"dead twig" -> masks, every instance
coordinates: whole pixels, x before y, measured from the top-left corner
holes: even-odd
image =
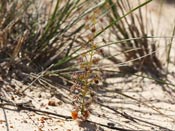
[[[4,116],[6,124],[7,131],[10,131],[9,127],[9,123],[8,122],[6,112],[4,108],[3,110]]]
[[[97,103],[100,104],[102,106],[111,110],[118,114],[119,114],[125,118],[132,121],[137,123],[140,122],[141,122],[154,126],[167,131],[173,131],[170,129],[159,125],[146,121],[139,118],[134,117],[124,112],[123,113],[113,108],[108,106],[101,103]]]
[[[54,113],[48,111],[44,111],[39,109],[35,109],[34,106],[31,106],[31,101],[24,102],[20,103],[15,103],[14,105],[14,102],[9,101],[3,98],[0,98],[1,101],[5,101],[7,103],[1,103],[0,106],[2,108],[7,105],[13,106],[18,108],[17,109],[18,111],[22,110],[26,110],[36,112],[46,113],[47,114],[57,116],[63,118],[67,119],[65,120],[72,119],[70,116],[67,116]]]
[[[0,97],[0,100],[5,102],[7,102],[3,104],[2,102],[0,105],[1,108],[5,108],[6,104],[7,105],[13,106],[18,108],[17,109],[18,111],[22,110],[26,110],[30,111],[43,113],[59,117],[64,118],[66,120],[72,120],[72,117],[71,116],[67,116],[51,112],[38,109],[36,109],[32,106],[30,105],[31,101],[24,102],[20,103],[15,103],[5,99]],[[114,126],[107,125],[100,123],[88,120],[85,121],[91,123],[92,123],[97,125],[105,127],[111,129],[121,131],[141,131],[139,130],[132,130],[118,127]]]

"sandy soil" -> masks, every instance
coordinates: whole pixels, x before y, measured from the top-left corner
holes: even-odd
[[[106,87],[100,88],[98,95],[99,101],[101,105],[97,104],[93,104],[92,107],[93,111],[89,119],[90,122],[79,123],[68,118],[67,120],[61,117],[55,116],[58,114],[65,116],[70,116],[71,106],[70,104],[65,104],[69,101],[69,96],[65,97],[61,95],[68,93],[65,91],[60,91],[57,89],[61,94],[57,93],[56,94],[52,93],[48,90],[42,88],[30,87],[34,89],[26,90],[25,96],[21,97],[13,95],[16,103],[31,101],[32,102],[26,105],[38,110],[51,112],[56,114],[51,114],[40,112],[36,112],[28,110],[23,110],[19,106],[19,111],[15,106],[11,105],[12,106],[6,105],[5,108],[1,108],[0,125],[1,131],[7,131],[5,130],[16,131],[23,131],[21,130],[30,131],[84,131],[111,131],[116,129],[107,128],[98,124],[98,123],[106,125],[112,125],[112,127],[134,130],[145,130],[149,131],[153,130],[168,131],[175,130],[175,106],[174,99],[175,94],[169,94],[168,91],[163,90],[163,84],[162,86],[150,80],[146,80],[140,83],[136,77],[130,77],[125,81],[121,78],[108,78],[106,82],[111,83]],[[26,87],[19,82],[14,79],[12,83],[18,87],[23,87],[19,91]],[[50,102],[54,102],[54,104],[49,104]],[[123,93],[120,95],[118,94]]]
[[[99,88],[97,95],[99,103],[95,103],[91,106],[93,110],[88,122],[80,123],[71,119],[65,119],[66,116],[70,116],[70,112],[72,108],[70,104],[71,100],[67,87],[58,88],[61,86],[53,87],[51,91],[43,87],[35,87],[31,86],[29,87],[16,80],[11,80],[10,86],[5,80],[4,82],[0,76],[0,83],[3,83],[1,89],[7,91],[9,100],[14,100],[18,106],[14,102],[10,105],[4,105],[1,102],[0,106],[5,108],[0,108],[0,131],[102,131],[125,130],[123,129],[132,130],[159,131],[171,131],[175,130],[175,94],[170,90],[174,90],[174,86],[167,87],[166,85],[160,84],[148,79],[143,80],[135,76],[127,76],[119,78],[110,77],[106,80],[109,85]],[[174,13],[175,9],[173,4],[166,3],[162,8],[161,20],[158,29],[163,30],[171,35],[173,22],[175,17]],[[155,25],[158,25],[159,21],[159,8],[156,8],[159,1],[153,1],[148,7],[149,12],[151,13],[151,17]],[[169,82],[175,84],[174,80],[175,75],[174,74],[175,70],[174,65],[169,65],[171,75],[168,76]],[[25,96],[20,94],[25,88],[29,88],[25,92]],[[159,35],[164,35],[164,31],[157,31]],[[20,105],[21,102],[29,102],[25,105]],[[28,110],[24,110],[23,106],[27,109]],[[12,84],[14,87],[10,88]],[[58,114],[63,115],[59,117]],[[14,89],[16,93],[14,95]],[[47,113],[42,111],[48,111]],[[31,109],[27,108],[31,107]]]

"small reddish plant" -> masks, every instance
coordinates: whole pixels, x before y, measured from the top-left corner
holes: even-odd
[[[71,88],[71,92],[74,94],[73,97],[73,108],[74,108],[72,112],[72,118],[75,119],[79,118],[83,120],[89,119],[88,118],[89,116],[91,111],[90,106],[93,101],[95,97],[95,94],[93,89],[99,82],[100,78],[95,71],[92,70],[93,62],[96,58],[93,58],[91,55],[94,55],[90,53],[90,60],[88,62],[84,61],[80,64],[81,71],[79,72],[77,72],[72,75],[72,79],[74,80],[74,83]]]
[[[73,99],[73,108],[74,108],[72,112],[72,118],[75,119],[79,118],[83,120],[85,120],[89,117],[91,110],[90,106],[94,99],[95,99],[94,90],[93,92],[94,84],[95,84],[99,83],[96,81],[99,81],[99,77],[95,75],[96,76],[92,76],[92,71],[89,69],[84,67],[85,69],[84,71],[80,73],[74,74],[72,75],[77,75],[77,78],[74,80],[76,81],[71,88],[72,93],[74,94]]]
[[[79,66],[79,71],[73,73],[72,75],[72,79],[74,82],[74,83],[71,88],[71,91],[73,95],[73,110],[71,113],[72,117],[74,120],[78,119],[82,120],[86,120],[88,119],[90,115],[91,109],[90,107],[95,98],[94,88],[99,82],[100,78],[97,72],[97,71],[94,70],[94,67],[97,66],[100,60],[101,59],[97,57],[96,48],[97,50],[96,44],[93,39],[93,38],[96,34],[96,29],[94,20],[95,21],[96,21],[95,14],[94,14],[90,17],[87,18],[90,19],[91,19],[93,24],[90,28],[89,23],[86,27],[86,29],[90,30],[90,34],[87,35],[87,39],[91,41],[85,48],[85,53],[82,53],[78,59],[77,62]],[[89,49],[87,52],[87,48]]]
[[[72,74],[72,79],[74,82],[74,83],[71,88],[71,92],[73,93],[73,110],[71,115],[74,120],[78,118],[79,118],[82,120],[87,120],[89,117],[91,110],[90,106],[93,101],[95,98],[95,94],[93,90],[93,89],[99,82],[100,78],[96,71],[93,70],[93,65],[96,64],[94,65],[98,64],[99,61],[100,60],[95,57],[93,57],[95,54],[94,48],[89,53],[85,54],[82,55],[79,61],[80,67],[80,71],[76,72]],[[95,47],[91,47],[93,48]]]

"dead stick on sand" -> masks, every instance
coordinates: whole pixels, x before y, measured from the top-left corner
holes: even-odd
[[[7,109],[9,108],[5,107],[5,106],[9,105],[10,106],[18,107],[17,108],[18,111],[22,110],[26,110],[30,111],[43,113],[59,117],[64,118],[66,120],[72,120],[72,117],[71,116],[67,116],[51,112],[47,111],[39,110],[41,109],[36,109],[31,106],[31,108],[29,105],[30,101],[21,103],[14,103],[3,98],[0,98],[0,100],[5,102],[7,103],[2,103],[0,104],[0,108]],[[111,129],[121,131],[141,131],[139,130],[134,130],[126,129],[118,127],[107,125],[100,123],[95,122],[88,120],[84,122],[87,122],[92,123],[97,125],[105,127]]]

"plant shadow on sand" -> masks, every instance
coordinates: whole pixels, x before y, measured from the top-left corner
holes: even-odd
[[[169,4],[175,4],[175,1],[173,0],[167,0],[165,1]]]
[[[83,128],[83,131],[104,131],[104,129],[100,127],[99,128],[96,124],[88,122],[89,121],[83,121],[85,122],[81,122],[79,123],[79,127]]]

